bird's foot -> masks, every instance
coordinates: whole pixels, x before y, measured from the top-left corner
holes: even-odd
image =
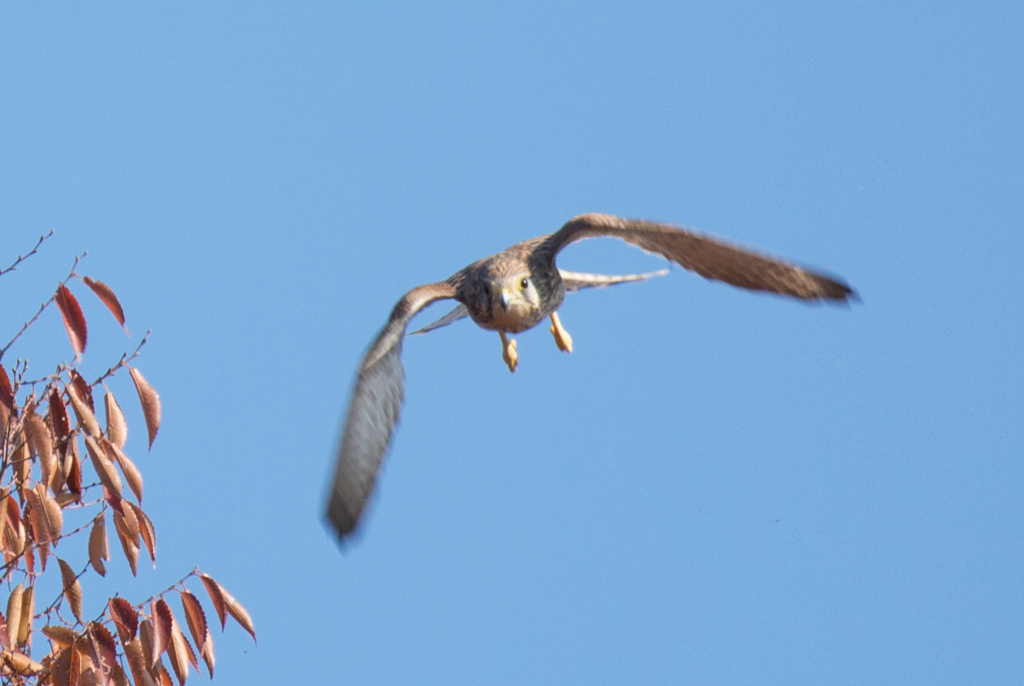
[[[518,356],[516,348],[516,340],[508,338],[504,332],[499,331],[503,347],[503,359],[507,365],[510,371],[514,373],[517,367],[518,361]]]
[[[572,339],[568,332],[563,327],[556,312],[552,312],[550,316],[552,324],[549,330],[553,334],[556,344],[560,350],[570,353],[572,352]]]

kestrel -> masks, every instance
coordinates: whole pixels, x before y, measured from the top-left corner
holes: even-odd
[[[654,274],[611,276],[562,272],[555,265],[556,256],[567,245],[586,238],[611,236],[667,259],[710,280],[718,280],[749,290],[770,292],[811,301],[824,300],[844,302],[857,296],[850,287],[840,280],[737,247],[700,233],[666,224],[620,218],[603,214],[586,214],[571,219],[558,232],[533,238],[465,267],[446,280],[413,288],[398,301],[385,325],[362,360],[350,401],[326,514],[341,541],[355,530],[371,492],[398,419],[403,397],[404,372],[400,359],[403,338],[410,319],[429,304],[445,299],[457,300],[459,307],[418,334],[442,326],[468,315],[481,328],[497,332],[502,342],[503,359],[513,373],[519,362],[515,340],[508,336],[528,330],[549,317],[556,345],[563,351],[572,352],[572,340],[556,314],[567,291],[646,279]]]

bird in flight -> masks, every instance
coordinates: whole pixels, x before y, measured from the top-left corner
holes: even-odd
[[[458,301],[458,306],[445,317],[415,333],[423,333],[468,316],[483,329],[496,331],[501,339],[503,360],[513,373],[518,363],[516,341],[508,335],[523,332],[550,318],[550,330],[559,349],[571,353],[573,341],[556,314],[567,291],[642,280],[665,273],[613,276],[560,271],[554,264],[562,248],[583,239],[608,236],[618,238],[645,251],[663,257],[703,277],[754,291],[765,291],[810,301],[824,300],[843,303],[858,296],[841,280],[722,242],[716,238],[671,225],[593,213],[574,217],[555,233],[533,238],[465,267],[446,280],[413,288],[401,298],[360,364],[338,452],[325,516],[342,542],[356,529],[376,480],[382,459],[388,449],[403,401],[404,371],[399,356],[409,320],[429,304],[446,299]]]

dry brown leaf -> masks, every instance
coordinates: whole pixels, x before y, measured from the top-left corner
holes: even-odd
[[[20,510],[14,497],[9,497],[6,502],[7,506],[7,511],[4,525],[5,527],[4,536],[7,543],[9,552],[14,556],[21,555],[25,549],[27,542],[27,533],[24,526]]]
[[[107,424],[107,435],[111,442],[120,449],[123,449],[126,442],[127,434],[127,426],[125,418],[121,409],[114,395],[107,389],[104,399]]]
[[[122,486],[119,474],[113,465],[110,458],[102,446],[90,436],[86,436],[85,442],[95,470],[103,486],[120,497]]]
[[[114,681],[113,676],[117,651],[115,640],[107,628],[100,623],[91,623],[88,630],[90,653],[94,664],[102,683],[112,686]]]
[[[143,616],[139,625],[139,637],[147,670],[154,664],[158,656],[154,657],[153,650],[153,625],[151,620]]]
[[[21,616],[17,638],[17,644],[20,646],[31,645],[31,640],[34,611],[34,586],[27,586],[23,591],[21,603]]]
[[[9,413],[13,413],[15,406],[13,389],[8,375],[3,365],[0,365],[0,403]]]
[[[139,507],[128,501],[125,501],[136,518],[140,535],[148,550],[155,569],[156,541],[155,530],[151,521],[145,513]]]
[[[125,672],[119,663],[115,663],[112,667],[111,672],[114,686],[132,686]]]
[[[87,400],[82,391],[82,386],[87,386],[77,373],[73,378],[73,384],[64,386],[69,398],[79,423],[84,426],[88,435],[97,440],[101,437],[102,433],[92,405],[91,389]]]
[[[5,650],[2,657],[3,664],[15,673],[22,676],[30,676],[42,673],[45,669],[41,664],[32,660],[29,656],[22,652],[16,650],[11,652]]]
[[[45,513],[41,504],[40,504],[37,490],[34,488],[26,490],[25,494],[27,498],[27,506],[26,517],[30,523],[32,530],[34,541],[38,544],[44,544],[50,540],[50,528],[45,519]],[[36,486],[43,486],[39,482]]]
[[[138,369],[129,367],[130,374],[135,384],[142,408],[148,432],[150,450],[159,429],[161,418],[161,407],[158,393],[148,383]]]
[[[144,655],[141,639],[137,638],[123,644],[124,651],[131,671],[135,686],[156,686],[156,683],[150,674]]]
[[[43,419],[33,410],[28,410],[24,419],[25,431],[32,451],[38,456],[44,484],[49,487],[55,465],[52,440],[49,429]]]
[[[105,566],[103,560],[110,560],[108,539],[105,528],[105,513],[101,511],[94,521],[89,537],[88,548],[90,563],[93,567],[101,576],[105,576]]]
[[[252,621],[247,611],[226,589],[207,574],[201,574],[200,577],[204,584],[221,620],[223,630],[225,621],[224,614],[224,609],[252,636],[255,643],[256,635]]]
[[[35,575],[35,565],[34,552],[37,548],[35,546],[27,545],[24,551],[24,558],[23,556],[26,571],[30,577]],[[41,545],[38,549],[42,549]]]
[[[22,614],[22,600],[24,589],[22,584],[18,584],[11,592],[8,598],[7,607],[7,624],[8,634],[12,643],[17,644],[17,639],[20,632],[20,626]]]
[[[74,645],[79,636],[75,631],[68,627],[57,625],[48,625],[41,628],[42,633],[54,642],[64,648],[70,647]]]
[[[160,686],[173,686],[173,682],[169,673],[166,669],[161,662],[157,667],[158,673],[158,677]]]
[[[189,674],[189,662],[195,660],[191,649],[176,622],[172,622],[171,629],[171,634],[167,652],[171,662],[172,667],[179,682],[179,686],[183,686]]]
[[[55,386],[50,388],[49,397],[49,423],[52,428],[55,442],[54,446],[55,454],[55,466],[49,486],[54,495],[60,493],[65,486],[66,472],[65,467],[69,441],[73,437],[66,406],[60,394]]]
[[[134,510],[126,506],[121,512],[114,511],[114,520],[116,529],[129,538],[134,545],[140,546],[140,524]]]
[[[65,458],[65,483],[67,487],[68,493],[59,494],[63,496],[70,495],[71,499],[67,502],[75,502],[81,500],[82,484],[82,479],[81,462],[76,438],[72,437],[69,441],[68,448]],[[60,501],[62,508],[67,503]]]
[[[49,411],[51,422],[56,440],[60,443],[66,439],[70,432],[70,426],[66,408],[60,394],[55,387],[51,387],[49,397]]]
[[[82,624],[82,593],[80,584],[75,573],[68,563],[58,557],[58,561],[61,571],[63,586],[63,592],[77,621]]]
[[[226,605],[221,586],[208,575],[201,573],[200,578],[211,600],[222,627],[222,632],[225,628],[226,622]]]
[[[71,370],[70,375],[72,383],[79,398],[84,401],[90,410],[95,414],[95,406],[92,393],[92,388],[78,372],[77,370]]]
[[[207,667],[210,678],[211,678],[212,680],[215,666],[214,646],[213,641],[212,634],[208,634],[206,642],[203,645],[201,649],[201,655]]]
[[[113,620],[118,631],[122,644],[126,644],[135,638],[138,630],[139,622],[138,614],[134,606],[127,600],[118,596],[111,598],[108,604],[109,613]]]
[[[198,599],[187,590],[181,592],[182,605],[184,610],[187,624],[194,643],[202,651],[207,641],[211,639],[204,612]],[[212,677],[212,666],[208,663],[211,679]]]
[[[122,546],[126,559],[130,566],[133,576],[137,575],[137,564],[139,552],[139,544],[132,539],[130,530],[126,536],[125,529],[129,528],[125,521],[123,515],[115,510],[114,515],[115,529]]]
[[[1,612],[0,615],[0,649],[6,650],[10,650],[12,647],[8,632],[8,627],[6,619]]]
[[[152,606],[151,617],[153,623],[152,652],[152,665],[155,665],[160,656],[167,650],[171,637],[172,628],[174,621],[172,612],[166,602],[162,598],[153,602]]]
[[[14,469],[15,479],[19,486],[23,484],[29,478],[31,467],[31,458],[27,438],[23,430],[19,429],[15,434],[13,444],[16,446],[12,454],[11,463]]]
[[[112,454],[120,466],[130,488],[135,495],[140,504],[143,496],[143,482],[142,475],[131,460],[121,450],[117,445],[110,441],[106,446],[110,448],[109,453]]]
[[[68,337],[77,356],[81,355],[85,350],[87,341],[87,329],[86,322],[78,301],[68,289],[63,284],[58,287],[55,297],[56,304],[61,314]]]
[[[47,543],[51,540],[55,546],[60,537],[60,532],[63,527],[63,516],[60,512],[60,507],[50,496],[42,483],[37,483],[35,488],[28,489],[24,492],[32,506],[32,527],[36,535],[36,543]]]
[[[84,276],[82,280],[97,296],[107,307],[121,326],[124,327],[125,321],[123,310],[114,292],[103,282]]]
[[[41,572],[45,572],[46,568],[46,564],[49,552],[49,543],[41,543],[36,546],[36,551],[38,552],[41,566]]]

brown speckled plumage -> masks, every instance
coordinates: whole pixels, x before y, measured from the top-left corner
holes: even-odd
[[[452,298],[462,305],[423,332],[468,315],[480,326],[503,334],[524,332],[555,313],[568,290],[641,280],[651,275],[617,277],[560,272],[555,263],[557,253],[569,244],[587,238],[611,235],[648,252],[662,256],[706,278],[752,290],[765,291],[807,300],[847,301],[857,295],[840,280],[721,242],[717,239],[671,225],[591,213],[571,219],[558,232],[519,243],[502,252],[469,265],[445,281],[417,287],[402,297],[362,362],[350,402],[327,507],[327,518],[342,541],[356,528],[372,489],[399,415],[403,398],[404,374],[400,359],[402,340],[411,317],[433,302]],[[517,279],[521,279],[521,293],[510,294]],[[506,294],[499,299],[498,288],[504,288]]]

